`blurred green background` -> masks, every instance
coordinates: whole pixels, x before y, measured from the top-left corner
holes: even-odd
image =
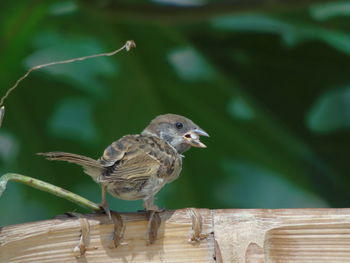
[[[34,72],[5,102],[6,113],[3,125],[0,129],[0,174],[14,172],[41,179],[72,191],[96,202],[100,201],[100,188],[77,166],[61,162],[49,162],[34,153],[57,150],[83,154],[97,159],[110,143],[124,135],[138,133],[157,115],[165,113],[177,113],[190,118],[210,134],[211,138],[203,138],[208,149],[193,149],[187,152],[181,177],[158,193],[157,205],[170,209],[189,207],[222,208],[350,207],[349,151],[350,141],[350,1],[238,1],[226,2],[203,0],[114,1],[108,0],[73,1],[5,1],[0,2],[0,96],[27,70],[34,65],[118,49],[128,39],[134,39],[138,48],[107,58],[101,58],[65,65],[55,66]],[[52,218],[67,211],[87,212],[66,201],[17,183],[10,183],[0,200],[0,225]],[[122,211],[134,211],[142,207],[140,201],[125,201],[109,198],[112,209]]]

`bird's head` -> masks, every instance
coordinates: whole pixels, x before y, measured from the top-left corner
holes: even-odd
[[[179,115],[171,114],[166,114],[164,115],[160,115],[153,119],[150,124],[146,127],[142,133],[144,135],[149,135],[156,136],[166,141],[174,147],[180,154],[188,150],[191,146],[200,148],[204,148],[207,146],[200,141],[200,136],[205,136],[209,137],[209,135],[197,125],[192,122],[191,120]]]

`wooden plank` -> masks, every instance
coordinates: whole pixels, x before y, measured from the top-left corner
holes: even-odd
[[[291,262],[295,263],[300,262],[350,262],[350,209],[278,209],[274,210],[264,209],[238,209],[234,210],[216,210],[214,214],[214,235],[219,245],[224,262]]]
[[[83,217],[88,219],[90,227],[89,241],[85,255],[77,259],[73,249],[78,245],[81,233],[81,225],[79,219],[57,219],[5,227],[1,229],[0,240],[0,262],[16,263],[35,262],[102,262],[106,263],[111,262],[191,262],[213,262],[213,240],[209,237],[199,242],[189,242],[192,231],[192,220],[187,210],[178,210],[174,212],[165,212],[161,214],[162,221],[158,233],[158,238],[153,245],[146,245],[147,218],[144,214],[123,214],[122,218],[126,225],[124,238],[121,245],[116,248],[111,247],[113,232],[113,226],[107,216],[96,215]],[[209,209],[198,210],[203,218],[203,232],[208,233],[212,232],[212,223]]]
[[[277,228],[268,231],[266,235],[265,244],[267,258],[272,262],[289,260],[295,262],[316,262],[320,263],[337,262],[350,262],[350,223],[340,224],[341,223],[322,224],[316,225],[302,225]]]
[[[114,226],[108,217],[100,215],[85,215],[81,218],[56,219],[3,227],[0,231],[0,262],[90,262],[223,262],[246,263],[297,262],[350,262],[350,209],[280,209],[276,210],[238,209],[216,210],[199,209],[193,210],[184,209],[175,211],[168,211],[161,213],[161,222],[156,242],[151,245],[147,245],[146,236],[148,222],[145,214],[139,213],[126,213],[121,215],[126,227],[124,237],[120,246],[113,249],[112,242]],[[78,246],[81,239],[84,219],[88,222],[89,230],[85,242],[87,249],[84,255],[80,256]],[[202,222],[202,228],[198,222]]]

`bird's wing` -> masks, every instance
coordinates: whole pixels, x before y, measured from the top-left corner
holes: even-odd
[[[103,155],[98,161],[107,168],[105,173],[99,178],[101,182],[120,181],[143,181],[147,180],[152,176],[156,175],[160,177],[166,172],[167,167],[171,168],[174,165],[176,153],[173,149],[168,149],[170,146],[165,142],[157,138],[152,136],[132,135],[128,135],[115,142],[106,149]]]

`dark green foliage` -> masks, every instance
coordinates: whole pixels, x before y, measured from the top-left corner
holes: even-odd
[[[157,114],[176,113],[190,118],[208,132],[212,137],[204,139],[208,149],[193,149],[186,154],[183,171],[180,179],[165,187],[158,195],[158,204],[169,209],[188,207],[227,208],[343,207],[350,206],[349,182],[350,70],[349,2],[333,2],[278,12],[265,13],[261,12],[204,17],[200,20],[181,22],[171,18],[171,11],[166,22],[146,15],[138,18],[138,13],[113,18],[113,9],[107,10],[97,1],[89,1],[88,7],[83,1],[79,4],[74,1],[5,1],[0,9],[0,97],[29,67],[39,64],[118,49],[128,39],[136,40],[137,48],[128,53],[122,52],[113,57],[101,58],[52,67],[35,72],[5,101],[6,115],[0,131],[0,173],[14,172],[38,178],[70,190],[96,202],[100,201],[100,188],[75,165],[45,161],[34,153],[58,150],[76,153],[98,158],[108,144],[126,134],[139,133]],[[0,200],[0,225],[48,218],[77,208],[68,202],[27,187],[12,183]],[[122,211],[134,211],[141,208],[141,202],[128,202],[109,198],[112,209]],[[135,8],[140,4],[148,1],[132,1]],[[153,2],[149,7],[161,5]]]

